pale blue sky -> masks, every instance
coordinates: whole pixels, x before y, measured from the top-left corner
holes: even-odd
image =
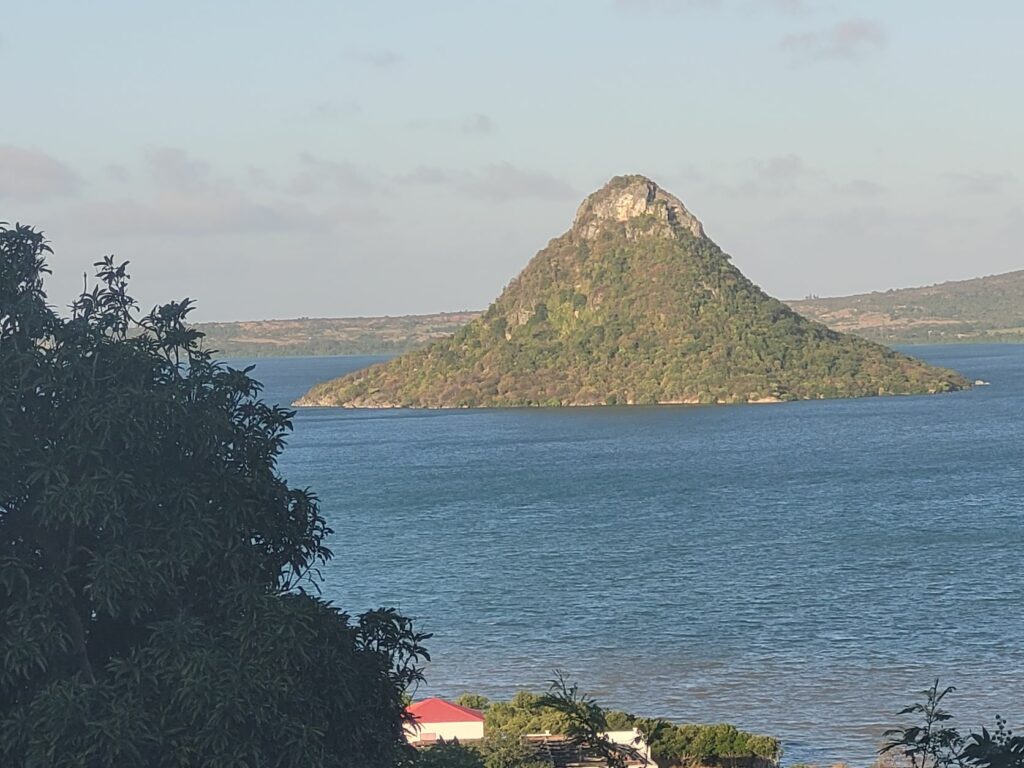
[[[0,118],[0,220],[32,222],[47,231],[56,251],[50,297],[67,303],[87,265],[108,251],[133,262],[134,290],[145,304],[186,295],[199,299],[198,319],[396,314],[484,307],[548,240],[567,229],[580,199],[617,173],[645,173],[682,198],[745,273],[778,297],[835,294],[933,282],[1024,268],[1024,45],[1024,3],[1008,0],[969,3],[932,0],[581,0],[440,2],[52,2],[39,0],[4,7],[0,51],[4,87]]]

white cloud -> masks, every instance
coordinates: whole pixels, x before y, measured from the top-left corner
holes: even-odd
[[[795,59],[804,61],[844,59],[849,60],[860,59],[870,51],[884,49],[887,39],[884,28],[876,21],[864,19],[848,19],[822,30],[786,35],[780,42],[780,48],[790,53]]]
[[[396,177],[395,182],[406,184],[416,184],[447,187],[457,193],[470,197],[501,203],[522,199],[563,200],[578,197],[576,190],[565,181],[545,172],[522,169],[509,163],[500,163],[486,166],[478,171],[447,170],[436,166],[419,166],[409,173]]]
[[[403,63],[405,59],[402,55],[394,51],[386,49],[379,49],[375,50],[351,51],[347,54],[348,58],[359,62],[374,69],[381,70],[388,70],[393,69]]]
[[[373,193],[379,191],[380,184],[358,166],[348,161],[337,161],[320,157],[307,152],[299,154],[300,170],[294,174],[287,186],[289,193],[302,196],[330,193],[340,193],[346,195],[360,195]]]
[[[64,196],[73,195],[79,189],[81,182],[80,178],[70,167],[46,153],[14,146],[0,144],[0,200],[29,201],[39,201]]]
[[[496,127],[494,122],[487,114],[477,113],[463,120],[462,128],[463,132],[468,134],[487,135],[493,133]]]
[[[214,183],[211,178],[211,168],[209,163],[192,157],[182,149],[173,147],[158,147],[147,150],[144,154],[144,160],[152,180],[159,190],[179,194],[190,194],[209,190]]]
[[[884,194],[887,190],[885,186],[874,181],[863,179],[855,179],[839,184],[835,187],[836,191],[844,195],[863,198],[871,198]]]
[[[751,175],[747,180],[739,184],[734,191],[737,193],[751,196],[788,194],[796,191],[804,182],[821,178],[821,172],[808,166],[804,160],[795,154],[787,154],[754,161]]]
[[[239,194],[228,196],[165,196],[144,202],[133,199],[120,199],[89,202],[74,206],[65,215],[80,231],[101,235],[202,236],[316,228],[321,228],[326,224],[319,217],[297,206],[284,206],[279,203],[263,204]]]
[[[957,193],[973,195],[996,195],[1004,193],[1014,181],[1014,177],[1010,174],[1001,173],[981,172],[953,172],[945,174],[944,178],[954,189]]]

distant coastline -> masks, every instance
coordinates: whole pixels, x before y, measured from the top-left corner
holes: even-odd
[[[787,302],[794,310],[837,331],[855,334],[876,342],[891,345],[938,343],[985,343],[1024,342],[1024,269],[1006,273],[921,287],[907,288],[832,298],[811,297]]]
[[[278,358],[375,356],[392,357],[417,348],[426,342],[397,346],[351,345],[339,343],[309,347],[298,344],[270,344],[254,342],[223,340],[218,337],[208,337],[205,347],[219,351],[217,357],[224,360],[241,359],[274,359]],[[881,339],[864,334],[865,337],[894,348],[941,346],[974,346],[990,344],[1024,345],[1024,336],[975,336],[967,338],[925,338],[908,340],[896,339]],[[203,326],[199,324],[198,329],[203,331]]]
[[[890,346],[938,344],[1024,343],[1024,270],[924,287],[900,289],[841,297],[789,300],[785,303],[804,316],[842,332],[850,333]],[[483,310],[462,311],[399,316],[308,318],[201,323],[194,326],[206,335],[205,346],[219,351],[224,358],[244,358],[341,355],[399,355],[449,335],[482,314]]]

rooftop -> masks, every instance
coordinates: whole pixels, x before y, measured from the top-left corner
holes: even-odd
[[[484,716],[480,711],[461,706],[435,697],[412,703],[406,711],[410,714],[420,723],[474,722],[483,722]]]

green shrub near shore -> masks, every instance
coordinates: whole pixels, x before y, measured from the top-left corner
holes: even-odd
[[[608,709],[603,715],[609,731],[637,728],[650,742],[653,758],[661,768],[676,766],[728,766],[732,768],[763,768],[778,765],[782,754],[781,742],[776,738],[746,732],[730,724],[675,724],[662,720],[641,718],[627,712]],[[487,738],[482,748],[486,755],[487,740],[500,735],[519,736],[549,732],[553,734],[564,734],[569,722],[564,714],[544,704],[544,695],[523,690],[518,692],[508,701],[491,701],[482,695],[467,693],[457,698],[455,703],[483,711]],[[488,763],[486,768],[499,768]]]

